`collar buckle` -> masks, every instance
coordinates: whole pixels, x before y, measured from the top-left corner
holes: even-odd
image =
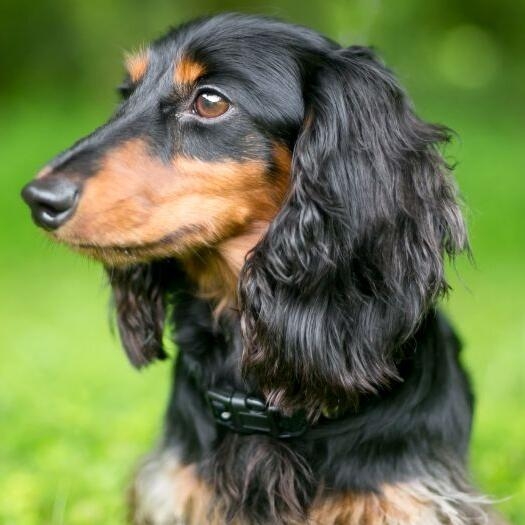
[[[218,424],[238,433],[249,434],[257,433],[270,435],[277,438],[283,439],[296,437],[302,435],[306,430],[308,425],[304,413],[300,412],[296,413],[291,416],[284,416],[276,407],[268,406],[262,399],[241,392],[218,389],[207,389],[207,399],[215,420]]]

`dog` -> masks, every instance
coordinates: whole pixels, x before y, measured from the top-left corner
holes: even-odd
[[[140,465],[131,488],[130,521],[138,525],[295,525],[460,525],[498,522],[487,501],[469,484],[466,463],[474,397],[459,359],[460,342],[436,303],[448,291],[443,261],[469,249],[457,189],[438,147],[450,139],[448,128],[421,121],[393,74],[368,47],[344,47],[309,29],[266,17],[224,14],[184,24],[126,59],[127,75],[120,89],[123,101],[108,122],[52,160],[22,192],[36,222],[53,239],[103,263],[109,277],[121,341],[133,365],[140,367],[167,357],[162,341],[167,326],[172,327],[178,349],[163,436],[156,450]]]

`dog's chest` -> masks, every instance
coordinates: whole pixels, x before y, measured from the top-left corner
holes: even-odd
[[[373,493],[349,493],[332,497],[320,496],[314,503],[307,519],[300,522],[288,523],[281,525],[461,525],[496,524],[501,522],[491,520],[485,512],[483,502],[467,494],[453,491],[453,487],[443,488],[443,492],[424,482],[417,481],[409,483],[385,486],[381,494]],[[137,525],[227,525],[253,525],[244,521],[227,522],[221,509],[220,494],[213,494],[212,490],[197,474],[196,465],[182,465],[173,451],[164,450],[152,454],[144,462],[137,473],[132,489],[132,524]]]

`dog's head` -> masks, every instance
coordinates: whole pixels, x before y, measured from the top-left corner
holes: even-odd
[[[231,273],[218,278],[232,283],[241,313],[244,341],[243,369],[276,404],[291,409],[303,405],[315,412],[321,404],[343,402],[357,392],[373,391],[395,376],[394,350],[413,333],[426,310],[446,288],[442,257],[454,254],[466,245],[465,229],[448,171],[436,147],[448,138],[446,129],[420,121],[394,78],[369,49],[361,47],[342,48],[310,30],[268,19],[235,15],[224,15],[183,25],[127,60],[127,76],[121,88],[123,102],[109,121],[56,158],[22,191],[36,222],[59,241],[96,258],[115,271],[113,281],[124,343],[137,365],[160,355],[164,299],[154,262],[175,258],[188,262],[189,272],[198,273],[194,265],[217,265],[218,258]]]

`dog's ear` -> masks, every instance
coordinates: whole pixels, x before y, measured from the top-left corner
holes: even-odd
[[[113,294],[113,303],[115,310],[118,329],[122,344],[132,364],[138,368],[145,366],[156,359],[163,359],[167,356],[164,351],[162,342],[165,318],[165,307],[166,293],[164,282],[162,265],[155,263],[149,264],[138,264],[120,268],[106,268]]]
[[[446,128],[421,121],[413,112],[409,101],[392,75],[368,48],[353,47],[331,53],[305,88],[305,118],[294,149],[289,198],[245,264],[239,285],[244,343],[243,373],[254,380],[272,403],[289,410],[304,406],[313,415],[323,406],[346,403],[360,392],[374,392],[396,377],[395,350],[412,335],[429,306],[447,289],[443,266],[445,254],[452,256],[467,246],[466,233],[453,182],[436,146],[450,138]]]

